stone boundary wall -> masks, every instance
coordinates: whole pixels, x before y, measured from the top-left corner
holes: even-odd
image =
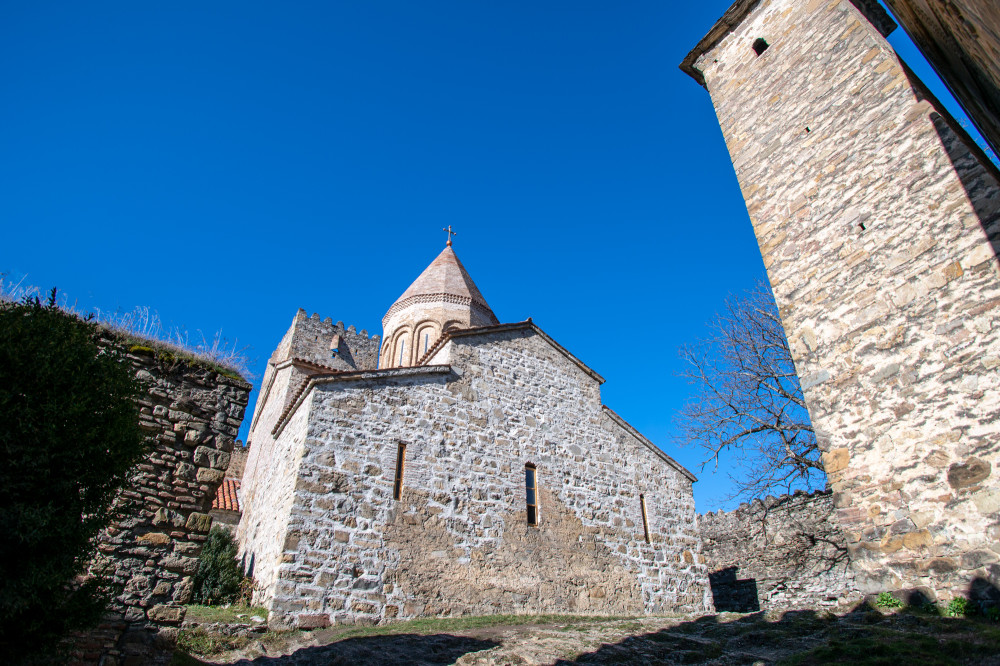
[[[716,610],[748,612],[763,609],[810,608],[839,606],[861,597],[855,586],[849,563],[847,543],[836,522],[836,511],[829,491],[818,491],[810,495],[800,491],[793,495],[754,501],[730,512],[710,512],[699,516],[703,555],[707,562]]]
[[[192,574],[197,570],[197,559],[212,522],[208,514],[218,487],[224,477],[252,387],[244,381],[224,376],[204,365],[190,364],[185,360],[166,360],[135,346],[129,356],[140,379],[148,383],[148,392],[140,404],[140,422],[152,443],[150,454],[137,468],[136,475],[118,502],[126,517],[108,529],[99,539],[99,556],[111,565],[114,582],[124,588],[102,626],[75,641],[74,664],[151,664],[169,654],[161,649],[172,645],[192,594]]]

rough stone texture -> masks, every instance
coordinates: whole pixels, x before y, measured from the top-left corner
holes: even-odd
[[[996,596],[1000,580],[1000,524],[997,511],[998,424],[1000,404],[1000,278],[994,244],[1000,241],[1000,194],[996,171],[978,160],[970,142],[902,64],[885,40],[850,2],[834,0],[765,0],[744,4],[742,16],[700,47],[693,65],[709,89],[740,182],[805,392],[862,590],[923,588],[929,597]],[[758,37],[768,40],[770,47],[757,57],[751,46]]]
[[[244,473],[249,452],[249,447],[244,445],[240,440],[237,440],[232,451],[230,453],[230,461],[229,465],[225,471],[225,476],[234,479],[241,479]]]
[[[439,346],[427,366],[315,377],[283,416],[265,404],[261,420],[273,428],[266,449],[255,438],[243,484],[244,513],[239,532],[245,561],[252,562],[261,591],[258,601],[270,607],[272,622],[310,626],[438,615],[547,612],[640,613],[711,608],[690,491],[693,477],[600,404],[600,378],[529,323],[464,331]],[[526,462],[538,465],[539,526],[526,525],[524,471]],[[407,444],[402,501],[392,499],[397,444]],[[644,542],[639,494],[645,494],[652,543]]]
[[[961,103],[996,153],[1000,155],[1000,4],[995,0],[885,0],[888,6]]]
[[[754,501],[730,512],[711,512],[698,517],[716,610],[744,612],[779,609],[816,608],[841,605],[860,599],[849,565],[847,544],[839,527],[830,492],[819,492],[809,495],[800,492],[794,495]]]
[[[286,476],[294,471],[287,457],[288,452],[276,450],[271,430],[287,408],[292,404],[310,377],[318,374],[338,371],[371,370],[377,367],[380,336],[369,337],[366,330],[357,333],[353,325],[345,330],[342,322],[333,323],[329,317],[322,321],[317,313],[309,317],[304,309],[300,309],[269,361],[262,382],[261,391],[254,410],[247,441],[248,454],[243,474],[260,479],[267,477],[276,485],[263,493],[270,497],[271,490],[277,493],[275,499],[282,496],[276,487],[288,485]],[[257,576],[256,561],[244,563]],[[241,501],[246,505],[246,487],[241,487]],[[258,469],[261,460],[266,461],[267,469]],[[237,529],[238,538],[244,538],[244,530]],[[282,512],[278,512],[271,517],[277,520]],[[270,567],[271,563],[264,563],[265,570]],[[280,549],[280,543],[273,546]]]
[[[321,319],[315,312],[310,318],[304,309],[299,309],[290,328],[271,357],[267,371],[271,371],[273,365],[293,359],[318,365],[328,369],[341,370],[369,369],[376,367],[379,348],[379,336],[369,337],[366,329],[358,333],[353,325],[345,329],[343,322],[339,321],[334,324],[331,318]]]
[[[114,581],[124,587],[124,593],[115,599],[112,616],[87,642],[104,644],[103,657],[119,655],[128,663],[152,663],[152,654],[173,640],[184,613],[183,604],[189,603],[192,592],[191,576],[197,568],[197,558],[211,523],[208,513],[223,471],[227,467],[251,388],[246,382],[224,376],[206,367],[181,361],[168,363],[139,352],[128,355],[140,378],[149,384],[148,392],[140,403],[140,423],[152,442],[152,449],[118,503],[126,517],[103,533],[98,543],[99,557],[112,567]],[[199,480],[202,469],[220,472],[214,481]],[[125,635],[114,641],[109,635],[119,630]]]

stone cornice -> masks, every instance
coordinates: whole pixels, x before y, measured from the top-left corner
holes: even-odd
[[[398,301],[392,305],[381,321],[384,329],[392,316],[413,305],[425,303],[437,303],[441,302],[478,308],[482,314],[487,314],[493,321],[498,321],[487,304],[466,296],[444,293],[435,294],[420,294]]]
[[[258,401],[263,400],[265,404],[269,398],[271,389],[273,385],[278,371],[288,367],[294,367],[313,371],[321,373],[342,372],[339,369],[310,361],[296,357],[293,357],[277,363],[271,363],[274,371],[271,375],[266,386],[262,387]],[[263,412],[263,407],[259,410],[255,410],[249,430],[252,432],[255,428],[260,416]]]
[[[726,11],[723,15],[712,27],[709,31],[687,55],[679,65],[680,69],[691,76],[703,87],[706,83],[702,72],[693,66],[701,55],[710,50],[737,27],[750,12],[759,4],[761,0],[736,0]]]

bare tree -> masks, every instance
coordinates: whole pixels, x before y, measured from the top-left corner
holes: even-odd
[[[737,463],[737,472],[730,475],[736,487],[733,497],[760,497],[769,492],[788,492],[797,488],[811,489],[825,483],[820,453],[786,338],[772,294],[765,283],[759,282],[754,289],[737,298],[728,298],[724,310],[712,324],[713,334],[709,339],[681,349],[681,356],[687,365],[682,373],[695,387],[695,391],[680,411],[677,420],[682,443],[703,447],[708,453],[700,468],[712,463],[717,468],[722,456],[732,453]]]

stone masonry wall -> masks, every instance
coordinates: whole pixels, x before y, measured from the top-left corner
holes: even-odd
[[[847,543],[840,531],[830,492],[819,492],[809,495],[799,492],[794,495],[753,501],[729,512],[711,512],[698,517],[716,610],[747,612],[765,609],[813,608],[842,605],[860,598],[849,567]]]
[[[277,433],[275,455],[294,461],[262,483],[244,513],[247,552],[271,572],[260,600],[270,606],[273,621],[308,626],[437,615],[552,612],[629,613],[705,610],[710,605],[689,477],[651,451],[600,405],[599,382],[530,331],[521,330],[452,339],[443,350],[451,365],[387,370],[351,377],[328,377],[315,385],[289,421]],[[525,515],[524,467],[528,461],[538,466],[539,527],[528,527]],[[285,533],[260,519],[264,506],[283,507],[294,486]],[[407,443],[402,501],[392,500],[397,444]],[[652,543],[643,541],[639,494],[645,494]],[[268,542],[283,543],[283,552],[262,554]]]
[[[308,406],[296,411],[282,431],[282,437],[275,439],[267,431],[258,435],[251,449],[241,487],[241,505],[243,512],[236,534],[245,571],[254,577],[259,591],[254,601],[261,603],[272,597],[279,567],[282,559],[303,448],[306,440],[309,412]],[[281,404],[265,405],[265,422],[273,426],[281,410]]]
[[[1000,191],[995,170],[979,161],[970,143],[900,61],[886,41],[850,2],[834,0],[764,0],[734,5],[745,14],[692,52],[715,107],[752,220],[824,456],[824,461],[862,590],[921,588],[931,599],[966,594],[995,598],[1000,581],[1000,441],[1000,278],[994,246],[1000,241]],[[770,45],[758,57],[751,45],[759,38]]]
[[[251,422],[247,445],[249,449],[241,486],[241,501],[244,515],[236,532],[244,557],[244,567],[266,590],[272,586],[277,562],[280,556],[298,461],[300,440],[293,443],[287,436],[279,445],[271,434],[273,427],[310,377],[321,372],[375,369],[377,365],[380,338],[376,335],[369,338],[366,330],[357,333],[353,325],[345,329],[343,323],[320,318],[318,314],[309,315],[301,308],[269,361]],[[338,351],[336,355],[331,352],[335,343]]]
[[[165,362],[135,347],[129,357],[140,379],[148,383],[148,392],[140,404],[141,425],[152,441],[152,449],[118,503],[127,516],[108,530],[99,540],[99,555],[111,564],[114,581],[124,587],[124,593],[115,600],[114,618],[103,628],[116,627],[125,633],[121,643],[102,643],[106,656],[119,655],[125,663],[150,663],[150,651],[156,642],[171,643],[184,616],[183,604],[190,603],[197,558],[210,526],[208,512],[228,464],[251,388],[246,382],[219,374],[203,365],[188,365],[186,361]]]

